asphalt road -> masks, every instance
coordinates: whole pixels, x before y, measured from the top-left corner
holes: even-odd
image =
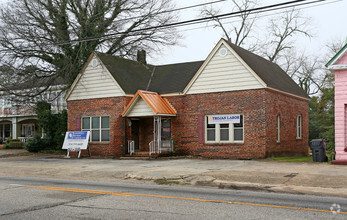
[[[0,219],[95,219],[347,219],[347,199],[339,197],[326,197],[301,195],[217,189],[156,185],[121,183],[110,183],[33,178],[13,177],[0,176]],[[330,211],[331,206],[334,212]]]

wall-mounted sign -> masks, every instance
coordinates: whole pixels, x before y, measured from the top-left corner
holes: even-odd
[[[79,159],[82,148],[83,149],[87,149],[88,145],[89,138],[90,134],[90,131],[74,131],[70,132],[66,132],[66,133],[62,149],[64,149],[68,150],[67,155],[66,157],[69,158],[69,152],[79,152],[78,157]]]
[[[240,123],[240,114],[228,114],[226,115],[208,115],[208,124],[223,124],[236,123]]]

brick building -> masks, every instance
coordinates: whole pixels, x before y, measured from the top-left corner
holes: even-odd
[[[138,53],[138,62],[100,53],[93,53],[76,79],[66,97],[68,104],[68,130],[73,131],[91,131],[89,148],[92,154],[117,157],[137,151],[153,153],[168,151],[183,151],[188,154],[199,155],[209,158],[262,158],[274,155],[306,155],[308,151],[308,95],[278,66],[248,51],[221,39],[204,61],[154,66],[146,63],[144,53]]]

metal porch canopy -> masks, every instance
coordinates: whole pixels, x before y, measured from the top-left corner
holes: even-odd
[[[153,125],[153,133],[154,135],[153,140],[150,144],[150,153],[161,153],[162,138],[161,137],[161,122],[162,116],[176,116],[177,112],[171,104],[170,104],[168,100],[162,97],[157,93],[148,91],[138,90],[132,99],[122,113],[122,117],[153,117],[154,120]]]

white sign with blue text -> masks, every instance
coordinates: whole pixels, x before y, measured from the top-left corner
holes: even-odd
[[[236,123],[240,123],[240,114],[227,114],[225,115],[208,115],[208,124],[223,124]]]
[[[66,134],[64,142],[62,149],[77,148],[83,149],[87,149],[89,138],[90,132],[88,131],[69,131],[71,132],[66,132]]]
[[[70,158],[70,152],[79,152],[78,154],[78,158],[80,158],[82,148],[83,149],[87,149],[88,145],[89,138],[90,134],[90,131],[73,131],[71,132],[66,132],[66,133],[62,149],[66,149],[67,150],[67,154],[66,158]]]

